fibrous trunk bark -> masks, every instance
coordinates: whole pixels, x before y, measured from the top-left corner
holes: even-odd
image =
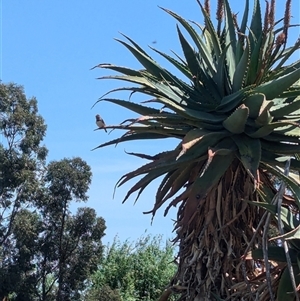
[[[189,202],[188,196],[178,209],[177,236],[176,241],[179,245],[178,259],[179,263],[177,273],[171,283],[170,289],[174,292],[180,294],[179,301],[204,301],[219,300],[215,297],[225,300],[253,300],[253,295],[260,286],[249,282],[258,275],[258,266],[252,261],[243,259],[246,250],[250,243],[256,246],[261,246],[262,238],[262,229],[257,229],[263,214],[262,210],[246,201],[259,201],[259,196],[254,187],[254,181],[240,164],[231,165],[217,185],[208,192],[205,198],[201,199],[197,204]],[[267,176],[263,174],[264,182],[268,182]],[[255,240],[250,241],[255,234]]]

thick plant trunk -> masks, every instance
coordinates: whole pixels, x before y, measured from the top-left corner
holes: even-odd
[[[252,300],[253,288],[246,279],[251,279],[257,276],[257,267],[253,261],[244,261],[242,258],[255,232],[263,214],[261,209],[245,201],[258,201],[258,195],[254,190],[253,180],[239,164],[228,169],[224,176],[220,181],[207,195],[197,203],[189,203],[188,197],[181,205],[178,211],[177,238],[179,245],[179,264],[178,271],[172,282],[171,289],[175,292],[180,293],[180,301],[205,301],[218,300],[215,296],[227,300]],[[262,233],[261,228],[257,233],[253,244],[261,245]]]

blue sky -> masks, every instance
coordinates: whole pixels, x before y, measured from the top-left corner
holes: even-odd
[[[90,68],[100,63],[111,63],[136,68],[141,67],[126,49],[113,39],[122,37],[120,32],[129,36],[144,48],[150,45],[170,54],[170,50],[180,53],[178,40],[176,34],[176,21],[157,7],[162,6],[180,14],[184,17],[202,23],[202,18],[196,1],[192,0],[185,1],[159,0],[144,1],[138,0],[101,0],[75,1],[1,0],[1,60],[0,73],[3,83],[14,82],[24,86],[27,97],[36,96],[40,113],[44,118],[48,127],[45,143],[49,150],[48,160],[58,160],[78,156],[84,159],[92,167],[93,179],[89,194],[90,198],[86,205],[95,208],[98,214],[106,220],[107,228],[104,243],[111,242],[117,233],[121,240],[128,239],[134,240],[144,233],[161,234],[166,238],[172,238],[173,220],[177,215],[174,208],[167,217],[163,217],[163,210],[159,211],[151,226],[151,216],[141,213],[152,209],[157,181],[147,189],[133,207],[134,197],[130,198],[125,204],[121,205],[122,197],[134,182],[117,189],[114,199],[112,197],[115,183],[123,174],[132,170],[144,162],[140,159],[126,155],[124,151],[133,152],[144,152],[151,154],[173,147],[175,141],[163,141],[120,144],[116,148],[112,146],[103,149],[90,151],[95,147],[109,139],[116,137],[118,133],[107,134],[102,131],[95,131],[95,115],[99,113],[107,124],[117,124],[132,116],[127,110],[102,102],[91,108],[97,99],[109,90],[118,86],[120,82],[97,80],[95,78],[108,74],[105,70],[96,69],[91,72]],[[299,2],[294,0],[292,12],[294,23],[299,23]],[[233,10],[241,15],[243,11],[243,1],[231,1]],[[279,0],[277,6],[277,11],[282,14],[284,1]],[[128,99],[128,95],[120,92],[117,97]],[[294,28],[292,40],[299,34],[299,30]],[[263,8],[266,1],[262,1]]]

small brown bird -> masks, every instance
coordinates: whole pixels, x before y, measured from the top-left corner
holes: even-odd
[[[97,128],[103,129],[105,130],[106,133],[108,131],[105,129],[105,125],[106,126],[104,121],[100,116],[98,113],[96,116],[96,125],[99,127]]]

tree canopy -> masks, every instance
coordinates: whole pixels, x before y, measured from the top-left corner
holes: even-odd
[[[0,129],[4,141],[0,145],[0,296],[0,300],[7,296],[12,300],[54,300],[58,301],[73,300],[82,300],[81,296],[86,287],[89,276],[96,270],[103,251],[101,240],[104,235],[105,228],[105,222],[103,218],[97,216],[94,209],[87,207],[80,207],[75,214],[70,211],[71,202],[84,202],[88,200],[87,192],[90,184],[92,175],[90,166],[80,158],[66,158],[46,164],[47,148],[41,144],[46,133],[46,126],[43,119],[38,113],[36,98],[26,99],[23,88],[15,84],[6,84],[0,83]]]
[[[91,287],[88,291],[86,298],[89,301],[106,301],[110,300],[119,301],[152,301],[157,300],[164,290],[172,277],[176,269],[176,265],[174,259],[174,247],[169,241],[164,244],[161,236],[144,235],[134,242],[127,241],[122,242],[116,237],[111,245],[107,246],[104,252],[103,257],[99,264],[98,269],[91,278],[92,282]]]

